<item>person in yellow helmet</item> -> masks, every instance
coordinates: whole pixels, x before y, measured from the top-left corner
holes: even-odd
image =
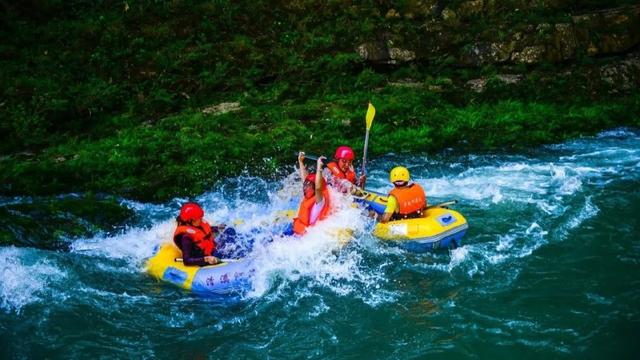
[[[379,218],[380,223],[385,223],[391,220],[420,217],[427,205],[426,195],[424,190],[418,183],[410,183],[410,174],[408,169],[401,166],[393,168],[390,172],[390,181],[395,187],[389,192],[387,206],[383,214]]]

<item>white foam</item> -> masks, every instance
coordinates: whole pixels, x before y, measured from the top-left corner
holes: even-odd
[[[468,247],[464,246],[455,249],[451,251],[450,252],[451,259],[449,265],[449,271],[454,268],[458,266],[468,259],[469,255],[469,251]]]
[[[638,136],[637,132],[630,129],[624,128],[617,128],[619,129],[615,129],[601,132],[595,137],[599,139],[614,138],[621,138],[636,137]]]
[[[128,263],[135,267],[139,266],[142,261],[152,255],[154,249],[160,244],[171,240],[175,227],[175,221],[171,220],[166,220],[155,225],[149,229],[139,228],[130,228],[126,232],[113,236],[99,235],[95,237],[83,239],[78,239],[71,244],[70,249],[71,253],[78,253],[106,258],[127,260]]]
[[[605,305],[607,306],[612,304],[614,300],[604,297],[604,296],[593,293],[586,293],[586,295],[587,299],[591,301],[592,303],[600,305]]]
[[[600,210],[597,206],[593,204],[591,200],[591,196],[585,197],[584,203],[580,209],[574,215],[570,215],[569,221],[558,227],[554,234],[556,238],[561,240],[566,238],[571,230],[576,228],[580,226],[583,222],[597,215]]]
[[[332,192],[332,203],[335,207],[333,215],[309,228],[303,237],[276,237],[273,242],[258,245],[253,253],[256,272],[253,283],[254,287],[249,296],[262,296],[272,289],[275,279],[284,280],[285,284],[303,280],[310,281],[312,286],[322,287],[342,296],[349,295],[363,296],[363,300],[373,305],[390,300],[394,295],[387,293],[367,294],[358,293],[359,289],[369,287],[379,287],[379,283],[386,280],[375,271],[362,265],[362,254],[357,251],[357,244],[341,245],[341,239],[347,231],[355,235],[351,239],[362,236],[367,220],[358,208],[354,207],[351,198]]]
[[[50,286],[65,279],[68,274],[47,258],[43,251],[30,249],[18,248],[12,246],[0,248],[0,284],[0,308],[6,311],[20,313],[25,306],[45,300],[51,291]],[[55,295],[58,301],[64,301],[64,296],[59,293]]]

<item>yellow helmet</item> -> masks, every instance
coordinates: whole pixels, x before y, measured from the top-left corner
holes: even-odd
[[[393,183],[397,181],[401,181],[408,182],[410,178],[410,174],[408,169],[404,167],[400,166],[397,166],[390,171],[390,175],[389,180]]]

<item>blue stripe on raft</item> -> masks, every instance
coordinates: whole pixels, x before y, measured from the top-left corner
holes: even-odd
[[[365,201],[369,207],[377,213],[380,214],[384,213],[385,208],[386,210],[386,205],[383,205],[379,203],[375,202],[367,202]]]
[[[165,271],[163,274],[163,279],[169,282],[173,283],[177,285],[182,286],[182,285],[188,277],[188,274],[185,272],[176,268],[169,266]]]
[[[370,201],[362,199],[355,199],[355,202],[362,203],[366,204],[368,208],[374,211],[379,214],[382,214],[386,208],[386,204],[382,204],[375,201]],[[369,193],[377,195],[378,197],[383,196],[381,197],[385,197],[388,195],[372,191],[367,190]]]
[[[426,252],[441,249],[457,248],[457,247],[461,246],[462,240],[467,230],[463,230],[437,241],[431,242],[425,242],[409,241],[405,240],[400,242],[400,247],[409,251],[416,252]]]

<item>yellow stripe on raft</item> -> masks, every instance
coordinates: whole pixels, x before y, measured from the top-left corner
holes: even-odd
[[[170,266],[183,272],[187,275],[183,283],[177,285],[185,289],[190,290],[192,285],[193,279],[196,273],[200,268],[196,266],[186,266],[181,262],[176,262],[175,259],[182,256],[181,252],[174,244],[168,243],[162,245],[156,254],[147,263],[147,272],[157,279],[162,280],[165,272]]]

